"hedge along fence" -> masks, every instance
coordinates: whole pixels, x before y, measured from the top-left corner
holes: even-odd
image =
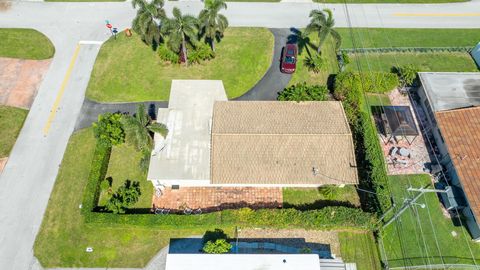
[[[341,49],[340,51],[350,54],[363,53],[425,53],[444,52],[448,53],[459,52],[470,53],[473,47],[397,47],[389,48],[385,47],[383,48],[368,48],[346,49]]]
[[[207,228],[217,226],[234,226],[238,225],[252,227],[294,228],[317,229],[358,229],[369,230],[374,229],[377,220],[372,214],[365,212],[358,208],[338,207],[327,207],[317,210],[302,211],[294,209],[266,209],[254,210],[247,208],[232,210],[225,210],[217,212],[200,214],[201,215],[181,215],[173,214],[165,215],[143,214],[117,214],[97,212],[92,212],[84,213],[86,223],[102,224],[109,226],[124,225],[145,226],[151,228],[166,229],[191,228]]]
[[[337,99],[342,100],[346,113],[354,135],[358,166],[363,170],[359,171],[362,180],[360,184],[363,188],[375,191],[375,197],[368,193],[366,203],[371,210],[381,214],[388,210],[392,205],[391,203],[386,166],[382,150],[374,123],[372,120],[371,109],[365,106],[366,102],[364,92],[374,92],[378,93],[392,90],[399,84],[397,76],[391,73],[361,73],[345,72],[337,75],[334,87],[334,94]],[[382,75],[391,79],[382,79],[383,83],[379,85],[375,83]],[[396,80],[390,77],[391,75],[395,76]]]
[[[100,190],[99,186],[101,181],[104,180],[107,172],[111,153],[112,148],[101,143],[97,141],[88,180],[84,193],[82,207],[82,213],[87,214],[87,215],[93,211],[99,210],[97,208],[100,194]]]

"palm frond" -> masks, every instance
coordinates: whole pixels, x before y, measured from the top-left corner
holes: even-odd
[[[169,131],[166,125],[162,123],[154,122],[153,122],[147,126],[147,127],[151,132],[158,133],[164,137],[165,139],[168,134]]]

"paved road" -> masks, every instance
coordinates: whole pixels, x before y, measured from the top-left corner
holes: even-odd
[[[79,115],[75,126],[75,130],[76,130],[88,127],[94,122],[98,121],[98,115],[108,112],[114,113],[118,112],[123,113],[127,113],[133,115],[136,111],[137,106],[142,103],[144,104],[148,111],[149,115],[154,119],[159,108],[168,108],[168,101],[155,101],[143,102],[121,103],[99,103],[92,101],[86,98],[83,103],[82,108]]]
[[[128,2],[118,3],[65,3],[15,2],[10,10],[0,13],[0,27],[15,27],[34,28],[46,34],[52,41],[56,49],[56,54],[40,88],[23,128],[0,179],[0,269],[32,269],[36,264],[32,251],[34,240],[40,226],[63,154],[81,108],[92,67],[99,49],[99,44],[81,45],[79,50],[75,48],[80,40],[104,41],[109,35],[104,26],[104,20],[109,19],[119,30],[129,26],[134,13]],[[228,3],[228,10],[224,13],[229,19],[231,26],[261,26],[274,28],[304,27],[308,21],[307,15],[312,8],[328,7],[333,10],[338,26],[401,27],[443,27],[447,28],[466,27],[480,27],[478,12],[480,8],[480,2],[433,5],[349,5],[348,12],[343,5],[328,5],[308,3]],[[186,13],[197,14],[202,6],[202,2],[173,2],[167,1],[166,8],[170,12],[173,6],[178,6]]]
[[[285,45],[287,41],[288,36],[293,33],[287,28],[275,28],[270,30],[274,35],[275,39],[273,56],[271,65],[264,76],[262,78],[253,88],[243,95],[235,100],[277,100],[278,92],[284,89],[288,84],[291,78],[291,74],[285,74],[280,72],[280,61],[281,57],[282,49]]]

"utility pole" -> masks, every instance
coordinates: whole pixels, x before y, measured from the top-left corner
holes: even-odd
[[[444,193],[448,192],[446,190],[434,189],[429,189],[421,187],[422,188],[414,188],[411,187],[407,188],[407,191],[411,191],[420,192],[412,199],[406,199],[404,204],[400,210],[386,223],[382,226],[382,230],[394,221],[404,212],[412,205],[425,193],[432,193],[430,192],[437,193]]]

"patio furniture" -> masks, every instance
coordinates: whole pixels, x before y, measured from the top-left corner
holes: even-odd
[[[410,151],[408,149],[404,148],[400,148],[398,152],[399,152],[400,156],[405,157],[410,157]]]
[[[203,209],[199,208],[195,210],[194,209],[193,214],[197,215],[202,214],[202,210]]]
[[[163,209],[161,208],[155,208],[154,213],[157,214],[162,214],[163,213]]]
[[[193,210],[187,207],[187,208],[184,209],[183,213],[187,215],[188,215],[192,214]]]
[[[373,110],[378,115],[379,113],[385,135],[387,139],[386,141],[382,139],[386,145],[392,138],[396,140],[396,137],[399,136],[405,138],[410,146],[419,134],[414,118],[409,106],[382,106],[373,108]],[[407,136],[414,136],[413,140],[411,141],[408,140]]]
[[[395,156],[397,154],[398,150],[398,148],[396,147],[392,147],[391,150],[390,154],[391,156]]]

